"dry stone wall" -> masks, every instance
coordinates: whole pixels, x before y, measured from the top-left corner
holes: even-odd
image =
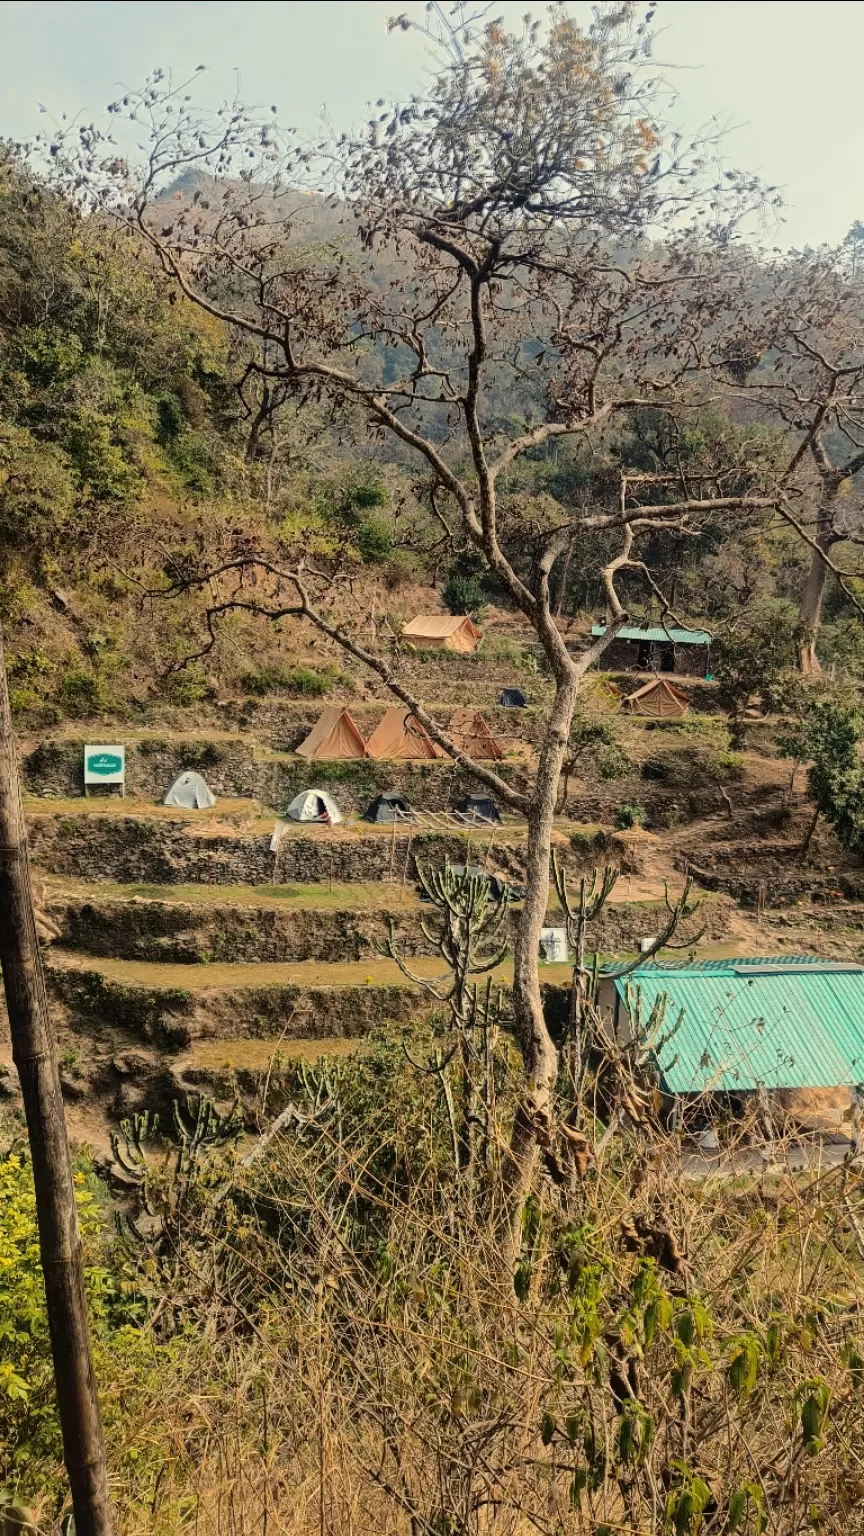
[[[57,897],[48,908],[60,931],[60,945],[98,957],[166,963],[285,963],[301,961],[356,962],[379,955],[391,925],[400,952],[413,956],[437,953],[420,925],[424,915],[420,910],[388,910],[384,900],[378,911],[235,907],[227,903],[210,906],[144,899],[82,899]],[[666,913],[661,903],[612,903],[592,929],[591,942],[605,953],[636,947],[640,939],[653,936],[661,929]],[[714,940],[728,932],[730,906],[725,901],[710,901],[681,927],[679,938],[693,937],[702,929]],[[547,926],[560,926],[561,913],[554,910],[547,915]],[[511,913],[511,929],[515,929],[517,912]]]

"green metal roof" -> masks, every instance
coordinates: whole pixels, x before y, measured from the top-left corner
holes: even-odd
[[[716,1091],[738,1092],[766,1088],[824,1087],[864,1083],[864,966],[829,962],[808,956],[785,957],[711,961],[680,965],[646,963],[629,977],[613,977],[619,997],[626,1002],[627,983],[641,988],[643,1018],[647,1018],[658,994],[668,997],[664,1028],[669,1029],[683,1015],[675,1036],[659,1049],[658,1064],[666,1091],[682,1094]]]
[[[642,627],[623,626],[616,634],[616,639],[665,643],[704,645],[710,644],[712,636],[709,632],[697,629],[691,630],[673,626],[656,626]],[[592,637],[598,638],[604,634],[606,629],[606,625],[593,625],[591,631]]]

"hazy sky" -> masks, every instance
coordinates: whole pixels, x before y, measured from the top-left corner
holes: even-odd
[[[206,89],[220,98],[233,93],[236,69],[245,99],[278,103],[282,122],[312,129],[323,104],[338,127],[361,118],[366,99],[404,97],[422,78],[425,51],[417,36],[386,32],[386,18],[397,11],[422,16],[423,5],[406,0],[162,0],[0,0],[0,137],[25,138],[45,124],[37,105],[92,117],[124,85],[136,84],[155,65],[181,72],[207,64]],[[855,218],[864,218],[864,96],[859,81],[864,52],[864,5],[858,0],[660,0],[655,20],[663,33],[656,51],[679,94],[677,120],[691,131],[716,116],[738,125],[727,140],[726,159],[781,185],[787,198],[786,221],[775,237],[781,245],[840,241]],[[529,0],[506,0],[492,12],[516,20],[529,8]],[[576,3],[572,13],[584,17],[588,7]]]

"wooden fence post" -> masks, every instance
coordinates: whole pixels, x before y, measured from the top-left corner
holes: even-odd
[[[36,924],[2,638],[0,630],[0,954],[15,1066],[19,1075],[28,1131],[58,1408],[77,1536],[112,1536],[113,1522],[109,1499],[104,1443],[93,1366],[83,1274],[83,1261],[62,1095]]]

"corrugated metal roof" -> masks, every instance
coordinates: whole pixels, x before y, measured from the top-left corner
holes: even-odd
[[[712,636],[709,632],[697,629],[687,630],[677,627],[650,626],[645,628],[624,626],[617,632],[616,639],[643,641],[704,645],[710,644]],[[606,625],[593,625],[591,631],[592,637],[597,638],[605,633]]]
[[[736,1092],[765,1088],[826,1087],[864,1082],[864,967],[823,961],[807,956],[696,962],[684,965],[645,964],[629,978],[614,978],[618,995],[626,1001],[627,982],[641,987],[643,1019],[647,1017],[658,994],[667,995],[666,1028],[683,1016],[675,1037],[660,1049],[658,1063],[666,1090],[676,1093],[698,1093],[706,1090]]]

